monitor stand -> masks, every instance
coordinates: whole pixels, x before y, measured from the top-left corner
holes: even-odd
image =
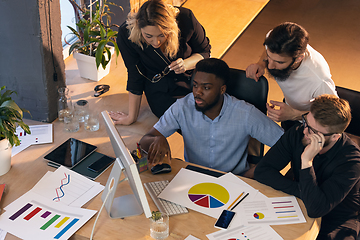
[[[103,193],[101,198],[103,202],[106,200],[105,207],[108,213],[111,218],[123,218],[131,216],[140,215],[143,213],[143,209],[136,198],[134,194],[125,195],[120,197],[114,198],[116,191],[117,185],[128,179],[124,178],[123,180],[119,181],[122,173],[125,169],[122,164],[120,160],[116,157],[112,170],[108,179]],[[109,193],[109,196],[106,198]]]

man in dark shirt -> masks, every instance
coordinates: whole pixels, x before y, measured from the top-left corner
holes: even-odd
[[[359,232],[360,224],[359,220],[360,202],[360,150],[344,132],[351,120],[350,106],[347,101],[331,95],[321,95],[312,102],[309,113],[303,115],[303,125],[291,127],[267,153],[257,166],[255,170],[255,179],[276,189],[301,198],[305,205],[309,217],[317,218],[322,217],[321,227],[317,240],[337,239],[355,240]],[[291,166],[292,176],[283,176],[280,172],[289,162]]]

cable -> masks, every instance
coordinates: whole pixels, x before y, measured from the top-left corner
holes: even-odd
[[[109,188],[109,190],[101,207],[99,211],[93,226],[91,234],[90,239],[91,240],[93,239],[94,230],[99,217],[102,210],[110,194],[113,190],[114,186],[114,180],[115,182],[114,178],[111,178],[110,183],[108,186]]]

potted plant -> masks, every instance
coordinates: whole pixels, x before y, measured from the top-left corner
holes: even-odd
[[[113,5],[121,8],[121,7],[111,2],[107,2],[107,0],[97,1],[93,4],[90,2],[90,7],[81,7],[73,0],[69,0],[74,8],[77,21],[77,30],[68,25],[68,27],[77,38],[79,39],[71,45],[69,50],[69,54],[74,53],[74,57],[77,61],[79,70],[82,77],[97,81],[109,73],[110,68],[111,54],[115,51],[117,59],[119,53],[119,49],[116,40],[118,32],[111,29],[112,26],[118,28],[119,26],[115,24],[111,24],[111,14],[113,14],[110,10],[109,5]],[[108,45],[112,43],[113,47]],[[83,67],[87,67],[84,71]],[[101,64],[102,68],[99,68]]]
[[[28,134],[30,134],[30,130],[28,125],[23,122],[23,112],[31,113],[27,110],[21,109],[12,99],[10,95],[17,92],[6,90],[2,93],[6,86],[2,86],[0,89],[0,176],[8,172],[11,166],[11,153],[12,147],[20,145],[19,137],[15,134],[16,132],[16,127],[19,126]]]

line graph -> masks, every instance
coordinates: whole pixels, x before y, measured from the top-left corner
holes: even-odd
[[[89,179],[85,177],[62,166],[54,172],[47,172],[40,180],[31,190],[44,197],[48,200],[55,203],[62,203],[66,205],[80,207],[95,195],[100,192],[103,188],[100,184]]]
[[[69,184],[70,182],[70,177],[69,173],[68,175],[65,173],[64,172],[65,178],[63,179],[61,179],[61,184],[59,188],[56,188],[56,191],[57,197],[54,198],[53,201],[57,201],[57,202],[61,200],[59,199],[65,195],[65,194],[63,190],[62,191],[62,187]],[[62,182],[65,181],[67,180],[67,182],[65,183]],[[59,191],[61,194],[61,196],[59,196]]]
[[[51,199],[55,202],[61,202],[65,204],[69,205],[85,194],[91,190],[94,186],[92,183],[86,182],[89,180],[87,179],[83,180],[82,176],[78,176],[75,174],[68,173],[63,171],[57,181],[57,185],[53,185],[52,195]]]

